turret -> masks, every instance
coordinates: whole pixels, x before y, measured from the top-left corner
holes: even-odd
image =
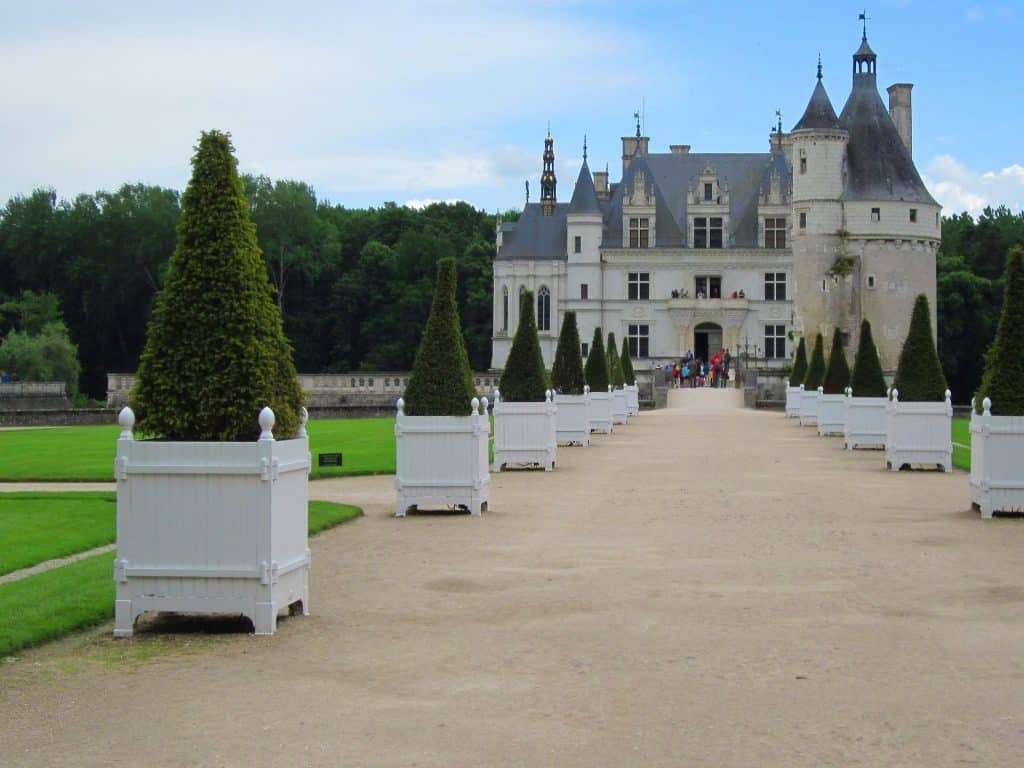
[[[570,262],[598,262],[600,258],[599,250],[602,244],[602,234],[603,216],[598,197],[588,164],[586,138],[584,138],[583,151],[583,163],[579,173],[567,213],[567,234],[566,243],[567,257]]]
[[[793,179],[793,200],[798,217],[793,230],[798,234],[810,232],[833,233],[841,227],[839,208],[822,217],[810,208],[819,203],[830,203],[837,207],[843,192],[843,168],[849,134],[841,125],[823,84],[821,63],[819,58],[816,84],[805,111],[788,136],[792,143]]]

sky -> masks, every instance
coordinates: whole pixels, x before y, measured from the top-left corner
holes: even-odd
[[[538,199],[544,136],[549,126],[555,145],[559,199],[570,199],[586,135],[591,169],[609,168],[613,182],[621,175],[621,137],[635,133],[634,112],[641,111],[652,152],[667,152],[669,144],[691,144],[693,152],[765,152],[778,108],[786,131],[800,118],[813,89],[818,54],[822,57],[825,85],[838,114],[851,90],[851,55],[861,42],[860,6],[844,2],[572,2],[517,0],[462,2],[190,2],[168,3],[0,0],[0,58],[4,72],[0,120],[0,202],[38,187],[53,187],[62,199],[137,182],[182,189],[188,181],[190,155],[202,129],[230,131],[242,171],[309,182],[320,199],[351,207],[462,199],[490,212],[523,206],[525,179]],[[868,40],[878,56],[879,91],[896,82],[913,82],[914,157],[919,171],[947,214],[1005,204],[1018,213],[1024,205],[1024,108],[1016,54],[1024,37],[1024,3],[878,0],[867,8]]]

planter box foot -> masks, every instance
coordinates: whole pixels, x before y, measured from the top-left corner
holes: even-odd
[[[273,603],[256,603],[255,607],[254,614],[251,618],[254,628],[255,635],[273,635],[276,628],[277,613],[274,607]]]

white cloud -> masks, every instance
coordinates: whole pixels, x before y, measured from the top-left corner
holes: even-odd
[[[416,210],[421,210],[433,204],[444,203],[450,205],[454,205],[461,202],[470,202],[456,198],[444,200],[434,199],[412,199],[404,202],[404,206]]]
[[[998,171],[977,172],[969,169],[950,155],[939,155],[927,164],[923,177],[926,184],[948,214],[966,211],[976,216],[986,207],[1004,205],[1015,211],[1020,211],[1024,206],[1024,166],[1015,163]]]

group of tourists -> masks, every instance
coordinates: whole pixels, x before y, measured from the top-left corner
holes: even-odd
[[[666,377],[674,388],[715,387],[719,388],[727,386],[729,378],[732,356],[727,349],[721,349],[707,361],[694,357],[693,351],[687,351],[683,358],[677,362],[665,365]]]

